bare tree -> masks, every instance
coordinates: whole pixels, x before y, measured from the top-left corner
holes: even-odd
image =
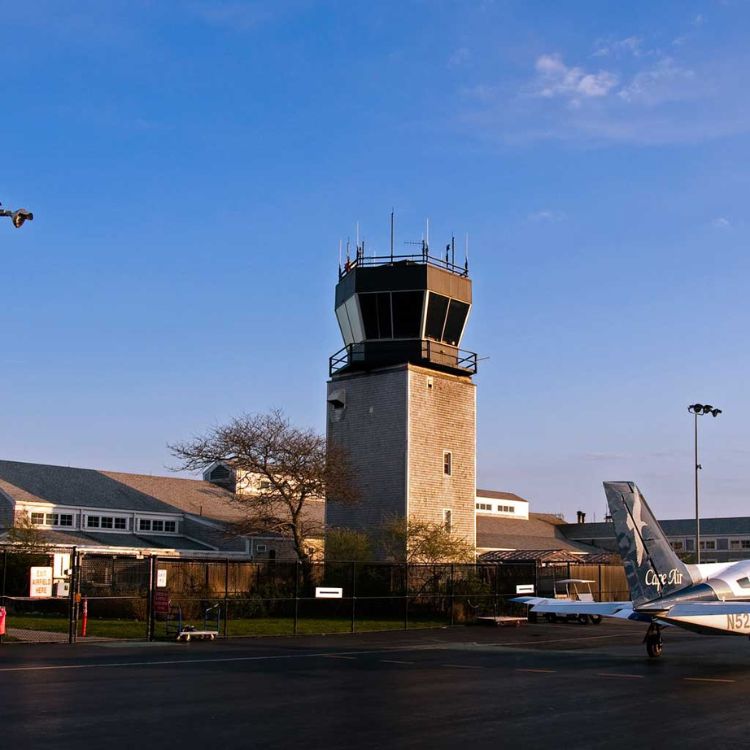
[[[328,498],[344,504],[357,503],[358,495],[348,459],[343,449],[334,444],[326,444],[325,438],[312,430],[293,427],[279,409],[265,414],[240,416],[200,437],[170,446],[171,451],[180,461],[180,469],[201,470],[215,462],[225,462],[234,469],[239,482],[232,501],[244,511],[244,517],[234,525],[234,532],[244,534],[275,533],[290,541],[300,561],[310,562],[306,540],[324,535],[322,516],[311,512],[311,502]],[[249,480],[253,490],[245,493],[241,487],[243,479]]]
[[[7,536],[8,541],[11,542],[18,551],[31,554],[40,554],[46,552],[50,546],[46,540],[42,529],[32,523],[29,513],[24,511],[24,512],[16,514],[14,525],[9,530]]]

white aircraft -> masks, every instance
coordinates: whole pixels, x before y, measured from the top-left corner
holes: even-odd
[[[649,627],[644,640],[649,657],[659,657],[663,651],[662,626],[677,626],[700,633],[750,636],[750,560],[736,562],[693,565],[683,563],[675,554],[637,486],[631,482],[605,482],[604,486],[632,601],[600,602],[563,601],[536,597],[519,597],[513,600],[529,605],[532,612],[559,615],[586,615],[647,622]]]

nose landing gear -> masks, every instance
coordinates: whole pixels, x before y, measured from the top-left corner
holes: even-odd
[[[661,656],[663,649],[663,643],[661,635],[661,628],[656,622],[652,622],[644,638],[644,642],[646,645],[646,649],[649,657],[654,658]]]

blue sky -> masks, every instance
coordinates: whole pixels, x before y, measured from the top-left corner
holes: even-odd
[[[477,377],[479,485],[522,493],[539,511],[604,514],[603,479],[635,479],[664,518],[692,514],[692,434],[688,403],[711,400],[726,412],[702,420],[703,508],[707,515],[747,514],[750,448],[748,259],[750,4],[738,0],[616,3],[584,2],[138,2],[1,2],[0,53],[6,88],[0,126],[4,152],[0,201],[33,209],[37,219],[19,231],[0,224],[4,282],[0,318],[1,457],[157,474],[173,464],[166,443],[189,437],[236,414],[283,407],[294,422],[323,430],[327,357],[342,345],[332,310],[339,238],[353,236],[357,220],[370,248],[386,248],[390,207],[397,211],[397,241],[419,240],[427,216],[435,245],[469,232],[476,302],[464,344],[484,357]]]

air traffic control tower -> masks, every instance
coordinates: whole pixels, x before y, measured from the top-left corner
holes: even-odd
[[[457,266],[452,244],[441,259],[431,255],[427,243],[422,242],[421,253],[405,256],[364,257],[364,245],[357,247],[356,257],[340,269],[335,296],[335,311],[345,346],[330,358],[330,377],[327,390],[327,438],[347,448],[361,492],[360,504],[347,507],[328,500],[326,514],[327,527],[346,527],[373,533],[386,520],[399,515],[444,524],[474,547],[475,543],[476,397],[472,377],[476,372],[477,355],[459,349],[472,302],[472,285],[468,275],[468,261]]]

